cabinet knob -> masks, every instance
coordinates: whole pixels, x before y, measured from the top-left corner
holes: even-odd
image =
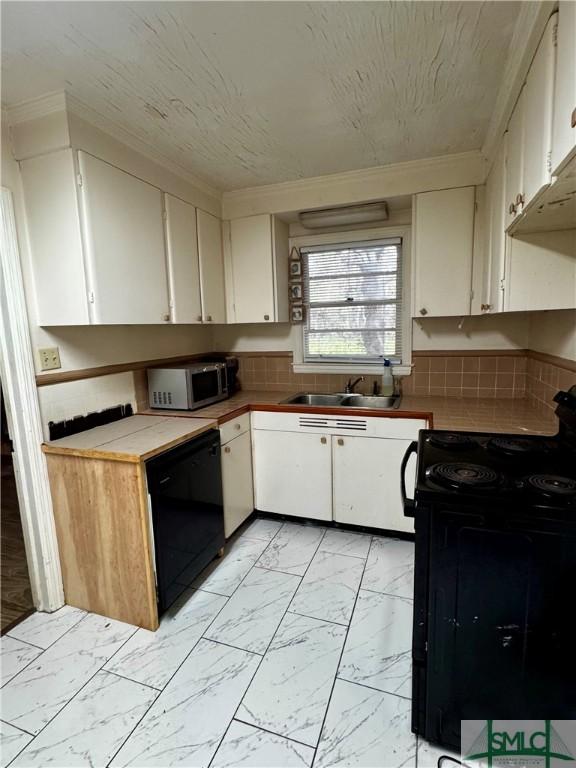
[[[421,315],[425,316],[428,312],[426,308],[421,308],[419,311]]]
[[[264,315],[264,320],[267,321],[270,319],[269,315],[267,314]]]
[[[202,322],[202,315],[198,315],[197,317],[197,321],[200,322]]]
[[[163,315],[162,317],[163,321],[168,322],[170,321],[170,314],[168,313]]]
[[[571,116],[571,128],[576,128],[576,108],[572,111]]]
[[[510,203],[508,210],[508,212],[510,215],[514,215],[516,212],[516,208],[514,204],[515,203]]]
[[[520,193],[516,196],[516,198],[515,202],[516,206],[520,206],[520,207],[524,205],[524,195]]]
[[[491,304],[487,303],[482,303],[481,306],[481,311],[487,311],[491,310],[492,306]]]
[[[224,452],[226,453],[230,453],[231,451],[231,450],[229,446],[225,446],[224,448]]]
[[[321,444],[326,444],[327,442],[327,438],[325,437],[321,437]]]
[[[344,439],[340,438],[337,441],[337,442],[339,446],[343,446],[344,444]]]
[[[241,429],[241,425],[240,423],[236,423],[234,427],[236,430],[240,430]]]
[[[212,316],[211,315],[207,315],[206,317],[206,321],[209,322],[213,321],[212,320]]]

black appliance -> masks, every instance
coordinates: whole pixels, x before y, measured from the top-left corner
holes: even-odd
[[[220,439],[218,430],[211,430],[198,437],[161,455],[146,462],[148,490],[150,496],[155,555],[159,613],[165,611],[216,555],[225,544],[221,472]]]
[[[238,358],[234,356],[226,356],[225,359],[226,370],[227,390],[229,397],[239,390],[237,377],[239,366]]]
[[[405,515],[415,517],[415,578],[413,640],[412,730],[428,740],[453,749],[460,749],[461,719],[576,719],[576,385],[556,395],[559,432],[555,437],[422,430],[405,455],[402,467],[402,491]],[[414,500],[406,498],[404,472],[411,453],[418,453]]]

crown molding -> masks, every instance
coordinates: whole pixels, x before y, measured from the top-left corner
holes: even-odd
[[[60,112],[65,110],[67,106],[67,97],[65,91],[59,91],[46,94],[40,97],[23,101],[11,106],[4,106],[3,109],[7,121],[10,126],[14,126],[18,124],[43,117],[56,112]]]
[[[549,18],[557,8],[557,3],[552,0],[541,0],[537,2],[525,2],[520,4],[520,9],[509,48],[509,53],[505,66],[495,105],[481,152],[491,165],[499,140],[505,131],[539,43]]]

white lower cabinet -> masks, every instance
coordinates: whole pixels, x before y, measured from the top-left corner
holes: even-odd
[[[325,435],[278,431],[253,430],[253,444],[255,471],[255,500],[256,510],[323,520],[332,520],[332,498],[331,445],[330,438]]]
[[[222,446],[222,475],[225,533],[227,539],[235,531],[254,510],[252,455],[250,432],[247,431]]]
[[[413,520],[404,516],[400,488],[400,463],[411,441],[403,440],[344,436],[332,438],[333,444],[333,518],[336,522],[408,532],[414,532]],[[407,487],[414,488],[415,468],[413,463],[408,466],[406,475]]]

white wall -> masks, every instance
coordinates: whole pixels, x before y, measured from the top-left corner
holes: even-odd
[[[576,309],[571,310],[534,312],[530,314],[529,325],[529,347],[536,351],[569,359],[576,360]]]
[[[486,349],[491,350],[522,349],[528,347],[530,319],[528,313],[509,313],[504,314],[473,316],[462,318],[456,317],[418,319],[413,321],[413,350],[445,350]]]

